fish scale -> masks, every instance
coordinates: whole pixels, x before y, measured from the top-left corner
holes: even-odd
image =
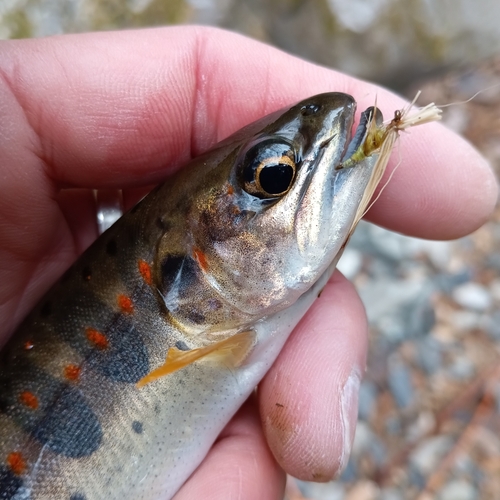
[[[352,223],[377,157],[361,159],[355,168],[335,171],[347,149],[355,110],[354,99],[346,94],[332,93],[315,96],[281,112],[270,115],[230,137],[159,186],[95,241],[32,311],[3,350],[0,366],[0,499],[109,500],[171,498],[205,456],[214,440],[270,367],[289,334],[327,282],[351,229]]]

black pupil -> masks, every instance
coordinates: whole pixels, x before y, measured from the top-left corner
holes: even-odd
[[[264,167],[260,172],[259,181],[262,188],[265,192],[271,195],[276,195],[287,191],[292,181],[294,173],[293,168],[287,164],[280,163],[276,164],[271,164]]]

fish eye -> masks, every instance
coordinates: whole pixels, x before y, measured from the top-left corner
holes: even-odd
[[[243,189],[248,193],[260,198],[275,198],[285,195],[290,189],[295,178],[296,170],[295,155],[291,144],[280,138],[279,140],[273,139],[267,139],[250,146],[244,155],[240,169],[240,179]]]

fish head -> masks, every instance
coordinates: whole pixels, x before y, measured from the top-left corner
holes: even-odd
[[[350,168],[338,169],[339,165],[358,148],[365,136],[366,120],[361,123],[352,141],[351,134],[356,108],[354,97],[341,93],[325,93],[307,99],[266,119],[261,126],[239,134],[216,170],[211,173],[211,178],[226,179],[204,190],[190,216],[193,245],[202,251],[206,277],[211,287],[235,308],[253,318],[270,314],[287,307],[312,286],[332,263],[343,247],[350,233],[356,213],[375,164],[376,155],[349,162]]]

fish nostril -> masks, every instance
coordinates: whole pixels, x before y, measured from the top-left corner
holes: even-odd
[[[315,104],[308,104],[301,107],[301,114],[304,116],[309,116],[315,114],[321,109],[321,105]]]

